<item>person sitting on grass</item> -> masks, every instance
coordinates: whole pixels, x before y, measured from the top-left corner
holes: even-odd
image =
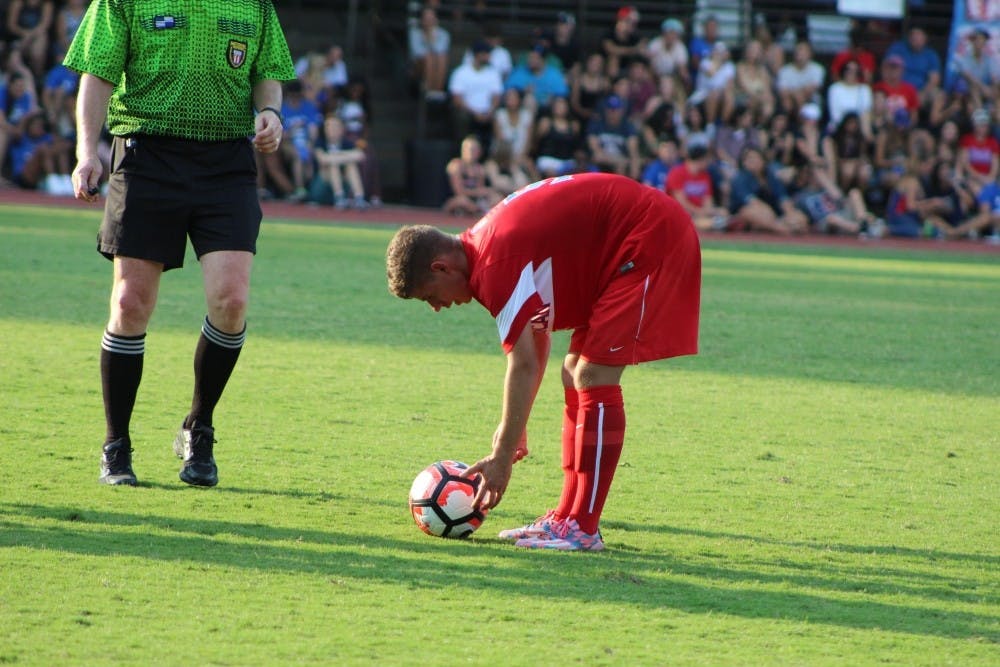
[[[782,235],[802,233],[808,230],[808,221],[804,213],[796,208],[783,183],[767,166],[763,152],[757,147],[747,147],[740,156],[740,169],[731,183],[730,205],[729,210],[741,224],[752,230],[766,231]]]
[[[700,230],[710,230],[721,231],[725,229],[729,218],[728,209],[715,205],[713,181],[708,171],[709,151],[707,147],[701,144],[696,144],[688,148],[687,158],[682,163],[671,170],[666,179],[666,190],[685,210],[692,218],[694,225]]]

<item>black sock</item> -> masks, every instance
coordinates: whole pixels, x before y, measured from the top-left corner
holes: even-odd
[[[206,317],[196,349],[194,360],[194,370],[195,380],[191,411],[185,422],[185,427],[190,428],[195,420],[206,426],[212,426],[214,408],[218,402],[236,364],[246,337],[246,325],[238,334],[227,334],[215,328]]]
[[[102,341],[100,362],[104,405],[107,425],[106,442],[129,437],[129,426],[142,374],[145,347],[144,343],[145,333],[138,336],[121,336],[105,331]]]

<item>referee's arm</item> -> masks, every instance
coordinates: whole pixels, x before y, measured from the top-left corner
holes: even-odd
[[[73,177],[76,198],[94,202],[97,198],[96,191],[99,185],[103,170],[98,154],[98,144],[107,115],[108,104],[115,84],[88,73],[83,73],[81,77],[76,108],[77,140],[76,150],[77,164]]]
[[[270,153],[275,151],[279,146],[283,130],[280,114],[282,103],[282,89],[279,81],[264,78],[253,86],[253,104],[258,113],[255,120],[255,135],[253,141],[254,146],[260,153]]]

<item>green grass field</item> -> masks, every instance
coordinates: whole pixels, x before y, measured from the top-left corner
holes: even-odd
[[[601,526],[609,549],[597,554],[524,552],[495,539],[497,530],[526,522],[553,504],[562,478],[558,466],[562,395],[557,370],[567,338],[559,333],[529,429],[532,455],[517,466],[505,499],[470,541],[440,540],[419,532],[406,511],[406,494],[416,472],[438,458],[473,461],[487,452],[498,415],[504,362],[489,313],[475,304],[434,315],[424,304],[395,300],[385,289],[383,256],[392,228],[266,222],[260,239],[246,348],[215,417],[220,486],[206,491],[181,484],[170,444],[190,401],[192,353],[204,311],[197,262],[166,275],[147,341],[145,373],[132,427],[138,488],[106,488],[96,483],[103,422],[98,361],[111,269],[92,249],[99,214],[83,207],[50,209],[0,205],[0,431],[5,455],[0,474],[0,665],[291,665],[295,664],[406,665],[1000,665],[1000,263],[997,256],[714,242],[705,244],[701,355],[627,369],[623,383],[629,419],[625,450]]]

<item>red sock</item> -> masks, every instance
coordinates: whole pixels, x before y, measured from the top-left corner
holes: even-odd
[[[564,480],[561,497],[555,512],[555,518],[560,521],[569,515],[575,502],[577,473],[575,467],[576,433],[576,427],[579,403],[578,394],[574,387],[564,388],[565,404],[563,423],[561,435],[562,447],[562,469],[564,473]]]
[[[577,421],[584,427],[577,429],[575,462],[576,472],[576,496],[570,516],[577,521],[584,532],[592,534],[596,532],[605,501],[615,473],[622,449],[626,422],[621,387],[617,385],[606,385],[579,390],[579,409]]]

